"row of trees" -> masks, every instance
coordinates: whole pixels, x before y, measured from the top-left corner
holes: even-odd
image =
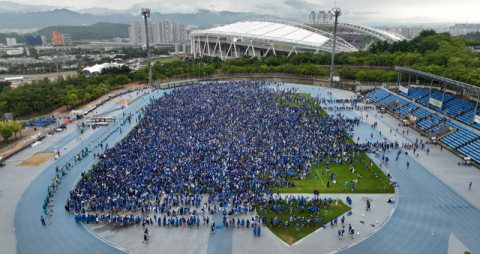
[[[464,39],[452,37],[447,34],[437,34],[431,29],[423,32],[413,40],[392,43],[378,42],[372,46],[368,52],[341,53],[336,56],[335,65],[359,66],[360,68],[343,68],[338,74],[344,78],[366,81],[395,82],[397,78],[397,73],[393,71],[366,69],[375,66],[404,66],[475,85],[480,85],[480,53],[470,51],[466,46]],[[155,77],[161,78],[179,75],[209,75],[215,73],[241,73],[264,72],[283,72],[299,74],[307,74],[328,75],[330,69],[327,65],[331,64],[331,56],[328,52],[324,54],[303,53],[288,57],[277,57],[273,56],[265,58],[246,57],[224,61],[217,57],[206,57],[180,62],[157,64],[153,68],[156,73],[151,73]]]
[[[366,81],[387,82],[396,82],[398,79],[398,72],[394,71],[377,70],[375,69],[360,70],[350,67],[343,67],[338,73],[340,77],[346,79],[350,79],[362,81]]]
[[[101,75],[94,77],[85,77],[79,73],[75,76],[60,77],[54,80],[46,78],[21,85],[14,89],[10,88],[10,82],[0,81],[0,114],[8,112],[13,112],[18,116],[24,116],[39,115],[64,105],[68,108],[74,106],[93,100],[111,91],[113,87],[127,84],[131,82],[145,79],[137,79],[138,73],[146,72],[144,70],[134,73],[127,65],[120,68],[109,68],[103,69]]]
[[[112,85],[115,85],[115,81],[107,81],[113,76],[109,75],[102,75],[92,78],[86,78],[81,74],[76,76],[67,76],[66,78],[60,77],[53,81],[46,78],[45,79],[24,84],[13,89],[8,86],[4,87],[0,95],[0,113],[11,112],[15,112],[17,116],[25,116],[34,113],[41,113],[63,105],[72,106],[94,99],[111,90]]]
[[[15,134],[15,139],[17,139],[17,133],[19,133],[21,138],[21,132],[27,125],[27,123],[25,122],[10,121],[6,122],[0,121],[0,136],[2,136],[6,141],[8,144],[8,139],[12,137],[13,134]]]
[[[480,32],[476,31],[478,32],[470,33],[468,33],[464,35],[460,36],[461,38],[465,39],[466,44],[469,46],[479,46],[480,44]]]

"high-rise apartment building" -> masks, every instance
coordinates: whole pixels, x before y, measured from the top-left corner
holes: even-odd
[[[320,22],[321,22],[325,21],[326,17],[326,15],[325,11],[319,11],[318,15],[317,16],[317,20],[315,21]]]
[[[40,35],[33,34],[31,35],[24,35],[25,40],[25,44],[29,46],[32,45],[43,45],[42,36]]]
[[[424,30],[423,26],[417,27],[409,27],[401,26],[396,28],[388,27],[381,27],[378,29],[383,30],[384,30],[388,32],[392,32],[397,33],[403,36],[407,39],[412,39],[416,37]]]
[[[333,15],[331,11],[327,11],[326,16],[326,21],[332,21],[333,19]]]
[[[333,16],[331,11],[319,11],[318,15],[317,16],[315,20],[315,13],[313,10],[309,15],[309,21],[316,20],[314,21],[320,22],[331,21],[333,20]]]
[[[63,34],[63,37],[64,45],[72,45],[72,38],[70,34]]]
[[[188,39],[187,31],[186,27],[184,23],[181,23],[180,26],[180,41],[183,42],[188,41],[189,37]]]
[[[163,24],[159,21],[152,21],[150,25],[149,36],[151,36],[151,40],[150,41],[155,44],[156,43],[160,43],[164,42]]]
[[[6,40],[7,46],[15,46],[17,45],[16,38],[12,37],[7,37]]]
[[[52,40],[54,41],[52,41],[54,45],[65,45],[64,42],[63,36],[62,34],[57,32],[58,31],[53,31],[52,36],[53,37]]]
[[[173,42],[173,37],[172,26],[169,20],[162,22],[164,31],[164,41],[165,43],[169,43]]]
[[[464,35],[468,33],[474,33],[480,31],[480,24],[468,24],[464,23],[462,24],[458,23],[460,24],[454,24],[454,26],[437,28],[436,32],[439,33],[445,33],[447,32],[451,34],[449,35],[455,36],[459,36]]]
[[[183,42],[188,40],[187,34],[186,27],[184,23],[180,23],[176,21],[172,22],[168,21],[148,21],[147,26],[149,37],[149,43],[153,44],[170,43],[177,43]],[[130,42],[136,44],[146,44],[145,24],[144,21],[131,21],[131,25],[129,28],[129,34]]]
[[[309,16],[309,22],[312,23],[316,21],[316,15],[314,11],[312,11]]]

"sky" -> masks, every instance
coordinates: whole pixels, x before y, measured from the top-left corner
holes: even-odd
[[[308,19],[308,14],[312,11],[329,10],[335,6],[335,0],[328,1],[296,0],[185,0],[178,1],[164,0],[152,0],[148,1],[140,0],[78,0],[74,1],[54,0],[12,0],[13,3],[19,4],[15,9],[26,11],[48,10],[54,8],[66,8],[74,11],[87,12],[94,14],[103,13],[128,12],[138,16],[138,9],[145,7],[150,8],[152,12],[171,13],[194,13],[202,9],[219,12],[220,11],[245,12],[276,15],[283,18]],[[343,14],[341,18],[345,21],[359,22],[418,23],[480,23],[480,16],[478,12],[480,8],[480,0],[386,0],[337,0],[336,5],[342,8]],[[0,6],[0,11],[4,12],[9,11],[8,7]]]

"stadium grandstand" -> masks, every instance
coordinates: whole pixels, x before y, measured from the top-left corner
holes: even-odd
[[[234,58],[239,58],[245,55],[251,56],[264,57],[273,55],[288,56],[301,52],[332,52],[333,42],[333,34],[299,23],[277,20],[253,19],[204,30],[198,30],[194,31],[190,34],[192,51],[195,57],[200,56],[217,56],[224,60]],[[336,44],[336,52],[357,52],[356,48],[342,38],[337,37]]]
[[[338,36],[346,41],[355,47],[359,47],[362,42],[366,39],[368,35],[359,33],[348,33],[342,32],[344,33],[337,33],[337,37]]]
[[[366,95],[370,100],[379,106],[384,107],[401,120],[407,120],[411,121],[411,126],[417,129],[428,137],[436,137],[442,142],[453,150],[480,163],[480,112],[478,112],[478,103],[480,95],[480,88],[475,86],[415,70],[398,66],[394,68],[399,72],[399,77],[404,73],[423,78],[431,81],[431,85],[430,89],[425,89],[411,88],[409,84],[402,84],[398,83],[398,94],[386,89],[376,89],[370,92]],[[446,94],[447,88],[462,91],[463,97],[459,98],[458,94]],[[436,87],[440,87],[441,91],[431,91],[435,81]],[[461,99],[470,96],[470,101]]]

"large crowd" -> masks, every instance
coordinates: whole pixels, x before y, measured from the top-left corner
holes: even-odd
[[[130,223],[156,223],[167,225],[198,225],[205,215],[218,213],[247,215],[258,210],[257,206],[270,210],[279,200],[279,193],[274,193],[272,189],[295,187],[294,181],[318,176],[311,172],[312,165],[354,162],[360,151],[369,151],[374,143],[354,144],[346,142],[346,138],[352,137],[353,127],[361,120],[323,114],[320,99],[309,98],[299,95],[297,89],[276,89],[279,85],[270,86],[262,82],[236,81],[237,82],[199,84],[174,90],[153,101],[144,112],[139,123],[126,138],[98,155],[101,159],[89,176],[85,175],[75,189],[71,191],[65,209],[76,213],[76,220],[95,222],[102,221],[119,222],[126,226]],[[153,218],[113,215],[123,211],[151,213]],[[265,224],[261,217],[250,221],[255,225]],[[353,100],[346,103],[357,103]]]

